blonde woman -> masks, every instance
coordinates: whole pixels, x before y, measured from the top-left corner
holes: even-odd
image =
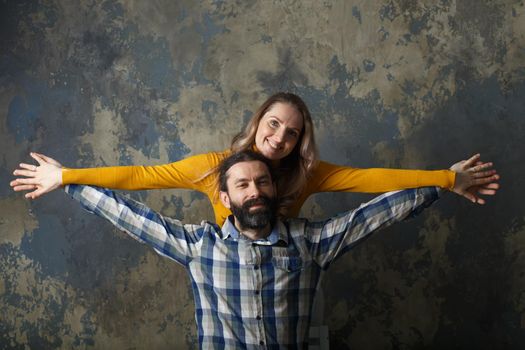
[[[272,161],[277,177],[277,188],[279,200],[279,214],[284,217],[296,217],[305,201],[311,194],[321,192],[358,192],[375,193],[427,186],[436,186],[454,191],[473,202],[483,204],[484,200],[474,192],[489,195],[496,193],[498,176],[494,170],[490,170],[492,163],[480,163],[478,154],[468,160],[457,164],[453,170],[439,170],[433,171],[388,169],[380,168],[364,169],[335,165],[319,160],[314,135],[313,124],[309,110],[301,98],[291,93],[280,92],[267,99],[255,113],[244,130],[235,136],[229,149],[221,152],[214,152],[193,156],[174,163],[155,166],[123,166],[79,169],[65,168],[51,158],[35,153],[30,154],[40,165],[21,164],[14,174],[22,177],[12,181],[11,185],[15,191],[33,191],[26,194],[27,198],[34,199],[62,185],[71,184],[83,184],[123,190],[139,190],[168,188],[191,189],[205,193],[212,203],[217,223],[221,225],[231,213],[218,199],[216,167],[232,152],[253,149]]]

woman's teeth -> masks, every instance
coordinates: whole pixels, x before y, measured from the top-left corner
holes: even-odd
[[[278,145],[268,140],[268,145],[269,143],[270,147],[276,150],[280,148]]]

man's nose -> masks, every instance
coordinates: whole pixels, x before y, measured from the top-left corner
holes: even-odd
[[[260,195],[260,190],[256,184],[252,184],[250,187],[250,198],[258,198]]]

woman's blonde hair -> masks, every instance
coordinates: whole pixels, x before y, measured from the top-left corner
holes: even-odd
[[[271,107],[277,103],[284,103],[294,106],[301,115],[303,119],[303,127],[297,143],[291,153],[279,161],[279,166],[275,169],[277,176],[277,184],[279,200],[279,214],[283,216],[287,216],[287,210],[300,195],[304,189],[307,181],[318,162],[318,153],[314,136],[314,127],[310,113],[304,101],[298,96],[292,93],[286,92],[278,92],[267,99],[258,109],[252,117],[243,131],[242,131],[233,138],[231,146],[231,151],[236,152],[254,149],[255,142],[255,138],[259,124],[263,116]]]

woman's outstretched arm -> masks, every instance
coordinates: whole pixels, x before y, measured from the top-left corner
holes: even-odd
[[[10,184],[15,191],[33,191],[26,194],[26,197],[34,199],[62,185],[73,184],[82,184],[122,190],[138,190],[172,188],[197,190],[208,194],[213,179],[205,176],[217,166],[227,153],[211,153],[193,156],[174,163],[155,166],[124,166],[74,169],[62,167],[57,161],[44,155],[32,152],[30,156],[38,162],[38,166],[22,163],[13,174],[20,177]]]
[[[63,185],[72,184],[84,184],[114,189],[133,190],[167,188],[190,189],[202,192],[208,196],[214,211],[216,223],[221,225],[231,213],[216,197],[216,175],[213,169],[227,156],[229,152],[216,152],[194,156],[174,163],[156,166],[134,166],[76,169],[65,168],[58,162],[52,158],[34,152],[30,155],[39,165],[21,163],[14,173],[18,178],[9,183],[14,191],[27,191],[25,198],[35,199]]]
[[[320,192],[353,192],[374,193],[430,186],[436,186],[450,190],[478,204],[483,204],[484,200],[475,194],[477,190],[484,190],[490,183],[492,187],[497,186],[496,181],[500,178],[492,168],[492,162],[479,162],[480,155],[476,154],[467,160],[456,163],[448,170],[440,170],[432,171],[376,168],[366,169],[339,166],[322,161],[314,171],[311,178],[307,184],[306,189],[293,208],[296,212],[309,195]],[[488,188],[489,193],[493,188]]]

